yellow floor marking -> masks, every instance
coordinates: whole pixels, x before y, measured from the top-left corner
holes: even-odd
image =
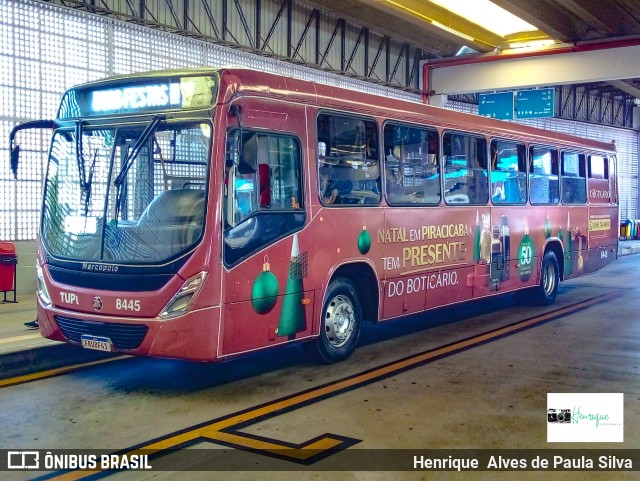
[[[80,369],[96,365],[98,365],[114,361],[130,358],[130,356],[119,356],[117,357],[109,358],[83,363],[48,370],[30,374],[4,379],[0,379],[0,388],[47,378],[58,376]]]
[[[337,449],[344,440],[334,438],[330,435],[326,435],[300,448],[292,447],[277,440],[256,439],[239,432],[229,432],[234,426],[243,424],[269,414],[300,405],[306,405],[313,400],[390,374],[417,365],[434,358],[464,349],[545,321],[552,318],[570,314],[617,296],[619,294],[607,294],[562,308],[482,334],[427,352],[415,355],[379,368],[345,379],[278,401],[239,414],[225,419],[147,444],[125,453],[126,455],[137,454],[152,455],[185,443],[204,438],[213,442],[217,441],[250,449],[277,453],[280,457],[288,457],[294,460],[304,460],[330,449]],[[50,479],[65,481],[75,481],[100,472],[100,469],[91,471],[72,471]]]
[[[31,334],[13,337],[4,339],[0,339],[0,344],[4,344],[21,341],[28,340],[43,339],[41,335],[38,333],[34,333],[36,334]]]

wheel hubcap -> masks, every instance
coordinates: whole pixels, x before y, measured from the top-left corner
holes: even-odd
[[[347,296],[341,295],[337,295],[328,303],[325,314],[325,330],[328,341],[334,347],[340,347],[344,345],[348,342],[352,335],[355,322],[354,310],[352,302]]]
[[[543,287],[544,291],[547,296],[551,296],[555,289],[556,280],[555,271],[553,264],[549,262],[545,267],[543,275]]]

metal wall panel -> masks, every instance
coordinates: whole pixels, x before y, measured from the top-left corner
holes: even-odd
[[[291,58],[297,61],[301,61],[310,64],[316,64],[316,23],[320,22],[321,13],[305,5],[296,4],[294,10],[294,19],[292,23],[292,41]]]
[[[320,66],[329,71],[340,72],[410,90],[418,90],[418,76],[414,73],[417,57],[423,55],[422,50],[398,40],[389,39],[358,24],[331,13],[317,11],[300,1],[284,0],[104,0],[98,2],[87,0],[48,0],[49,2],[82,8],[88,11],[178,34],[239,48],[248,51],[259,51],[267,55],[316,67]]]

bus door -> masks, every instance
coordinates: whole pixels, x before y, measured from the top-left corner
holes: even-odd
[[[223,199],[223,261],[226,269],[223,278],[223,323],[221,331],[221,356],[236,354],[310,335],[313,316],[313,291],[309,290],[307,255],[310,237],[299,232],[305,224],[301,145],[297,136],[244,129],[231,129],[227,135],[227,146],[225,192]]]

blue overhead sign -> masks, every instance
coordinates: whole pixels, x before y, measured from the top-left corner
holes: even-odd
[[[555,90],[552,88],[548,89],[542,89],[522,91],[517,91],[516,104],[516,114],[519,119],[527,118],[550,117],[554,116],[554,98]]]
[[[479,113],[480,115],[496,119],[507,120],[512,120],[514,116],[514,97],[513,92],[503,92],[505,93],[485,94],[479,94]]]

